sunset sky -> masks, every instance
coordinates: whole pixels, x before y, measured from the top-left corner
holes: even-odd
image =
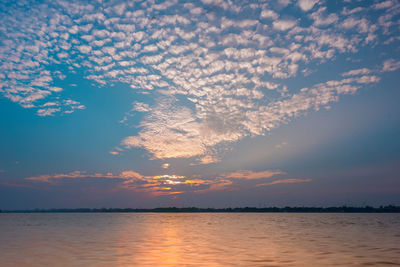
[[[39,1],[0,1],[0,183],[0,209],[107,207],[149,208],[163,206],[227,207],[232,206],[286,206],[373,205],[400,204],[400,1],[346,0],[340,1],[294,0],[246,1],[223,0],[181,1],[75,1],[71,0]]]

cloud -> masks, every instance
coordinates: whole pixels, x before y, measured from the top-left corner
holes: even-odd
[[[361,32],[368,32],[370,29],[370,27],[366,19],[358,19],[353,17],[349,17],[342,22],[341,26],[346,29],[357,29]]]
[[[177,107],[170,102],[166,102],[153,109],[150,115],[147,116],[146,121],[142,123],[144,129],[140,131],[138,136],[133,136],[125,138],[122,142],[122,145],[128,148],[133,147],[143,147],[154,155],[155,158],[165,159],[166,158],[183,158],[201,155],[205,153],[205,145],[202,141],[200,135],[200,125],[189,108],[183,107]]]
[[[82,171],[76,171],[68,173],[49,174],[28,177],[24,179],[35,183],[39,182],[52,184],[54,186],[61,185],[66,180],[88,179],[93,181],[106,179],[114,181],[115,185],[114,190],[127,190],[137,192],[142,192],[147,193],[152,196],[179,194],[191,192],[200,194],[225,190],[229,191],[250,188],[257,186],[270,185],[280,183],[308,182],[312,180],[308,179],[286,179],[274,181],[270,183],[259,183],[264,179],[269,179],[277,175],[282,175],[286,174],[285,172],[268,170],[257,172],[249,170],[243,170],[234,172],[215,175],[207,178],[196,175],[189,177],[181,175],[167,174],[148,176],[143,175],[133,170],[127,170],[116,174],[110,172],[104,173],[90,173]],[[32,186],[32,184],[27,184],[27,186]]]
[[[298,23],[294,20],[278,20],[273,22],[273,28],[280,31],[285,31],[295,26]]]
[[[46,174],[46,175],[35,176],[24,178],[27,180],[43,182],[50,182],[54,180],[61,179],[74,179],[93,178],[101,178],[120,179],[124,179],[123,176],[115,176],[110,173],[103,174],[99,173],[94,173],[92,174],[84,172],[78,171],[68,173],[64,174],[58,174],[50,175]]]
[[[265,9],[261,11],[260,18],[265,19],[271,19],[275,20],[279,17],[277,13],[276,14],[273,10]]]
[[[277,5],[255,4],[240,6],[234,2],[214,1],[183,3],[178,1],[113,3],[66,1],[61,0],[50,4],[45,0],[41,6],[29,6],[29,14],[17,4],[7,7],[0,17],[2,39],[0,43],[0,94],[25,108],[32,108],[40,116],[53,116],[85,109],[84,103],[66,98],[69,93],[65,86],[69,73],[81,73],[85,78],[99,86],[124,83],[146,98],[134,102],[133,109],[128,113],[145,112],[137,133],[126,137],[120,142],[125,149],[144,148],[153,159],[192,158],[194,162],[206,164],[221,160],[220,154],[229,144],[250,136],[261,135],[311,110],[317,110],[339,99],[342,94],[353,94],[365,86],[379,81],[379,74],[373,67],[351,70],[342,74],[343,79],[334,80],[339,73],[332,73],[326,81],[318,70],[311,74],[318,78],[315,84],[308,83],[303,91],[295,86],[314,65],[334,64],[338,56],[352,57],[362,50],[372,52],[387,49],[379,42],[398,36],[396,1],[377,1],[372,8],[351,7],[346,3],[341,3],[342,12],[329,13],[326,2],[311,0],[289,1],[283,0]],[[308,14],[293,20],[283,7],[292,8],[298,6]],[[383,62],[382,72],[399,69],[398,61],[391,59]],[[250,8],[261,20],[243,18],[242,13]]]
[[[278,180],[267,183],[258,184],[257,186],[267,186],[279,184],[284,184],[299,183],[312,182],[312,179],[281,179],[283,180]]]
[[[282,6],[284,7],[290,4],[291,2],[291,0],[278,0],[278,3]]]
[[[133,170],[126,171],[123,171],[118,174],[108,173],[90,173],[78,171],[62,174],[48,174],[24,178],[29,181],[48,183],[55,185],[59,184],[68,179],[88,179],[92,180],[105,179],[110,179],[114,180],[116,184],[115,189],[122,190],[128,190],[138,192],[144,192],[154,196],[177,194],[191,191],[194,192],[210,188],[214,184],[219,184],[219,180],[194,179],[183,176],[166,174],[162,175],[149,176],[145,176]]]
[[[336,14],[330,13],[332,14],[328,14],[325,7],[322,7],[317,10],[309,15],[314,21],[314,25],[318,27],[319,26],[325,26],[330,25],[338,21],[339,20],[339,16]]]
[[[246,170],[244,171],[240,171],[224,174],[220,176],[225,178],[242,179],[249,179],[247,180],[254,179],[269,178],[275,176],[275,175],[279,175],[286,174],[285,172],[279,171],[273,171],[269,170],[257,172]]]
[[[374,4],[373,7],[375,9],[383,9],[388,8],[394,5],[394,1],[390,0],[386,0],[388,1],[384,1],[379,3]]]
[[[49,108],[45,109],[39,109],[37,110],[37,114],[40,116],[53,116],[54,114],[55,113],[60,111],[60,108]]]
[[[151,110],[148,104],[139,102],[135,102],[134,105],[133,110],[141,112],[147,112],[151,111]]]
[[[92,49],[92,47],[87,45],[82,45],[77,47],[80,52],[85,54],[89,53]]]
[[[318,1],[319,0],[299,0],[298,3],[299,7],[304,11],[308,11],[311,10]]]
[[[360,68],[362,69],[358,69],[347,71],[349,72],[342,73],[342,76],[348,76],[363,75],[370,74],[372,71],[370,69],[366,68]]]
[[[340,94],[352,94],[361,88],[361,84],[369,84],[379,82],[379,77],[372,75],[361,75],[368,72],[365,70],[358,70],[344,76],[359,74],[362,76],[358,77],[327,81],[326,83],[318,84],[309,89],[305,89],[298,93],[264,106],[254,105],[238,100],[226,98],[221,98],[212,106],[204,105],[201,99],[196,104],[200,109],[200,114],[195,114],[190,108],[177,106],[174,98],[159,104],[154,108],[141,124],[142,128],[138,135],[125,138],[121,144],[127,148],[136,147],[144,148],[152,154],[154,158],[164,159],[169,158],[180,158],[201,157],[200,161],[205,164],[218,161],[218,157],[210,149],[218,144],[238,141],[250,133],[257,135],[261,134],[266,130],[270,130],[277,127],[282,123],[312,108],[318,110],[321,106],[337,101]],[[251,91],[244,90],[245,95],[252,95]]]
[[[170,165],[171,164],[165,163],[160,166],[164,169],[168,169]]]
[[[400,61],[397,61],[393,59],[389,59],[385,61],[384,61],[382,69],[383,73],[384,72],[394,71],[400,68]]]
[[[285,141],[284,141],[279,144],[275,145],[275,148],[280,149],[288,145],[289,144]]]

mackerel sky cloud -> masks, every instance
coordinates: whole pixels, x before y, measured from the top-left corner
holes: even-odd
[[[224,157],[243,142],[250,139],[265,138],[283,126],[289,126],[304,118],[323,111],[338,112],[341,99],[357,99],[359,95],[370,90],[384,91],[387,77],[397,77],[400,66],[399,49],[400,1],[342,1],[338,3],[314,0],[230,1],[217,0],[187,1],[44,1],[33,2],[19,1],[1,1],[0,6],[0,93],[2,98],[45,120],[68,120],[85,114],[100,115],[102,107],[92,105],[88,99],[93,99],[103,92],[123,96],[131,102],[115,121],[115,134],[109,134],[113,144],[103,151],[104,155],[118,159],[125,158],[134,153],[171,175],[208,165],[222,166],[199,187],[201,191],[222,184],[232,186],[235,177],[265,178],[274,175],[286,174],[286,167],[258,167],[256,171],[242,165],[235,169],[224,167]],[[290,183],[314,181],[306,176],[288,177],[281,181],[268,181],[260,184],[282,186]],[[41,174],[25,176],[24,182],[55,180],[56,176],[43,169]],[[266,150],[285,152],[294,142],[282,138]],[[111,172],[102,177],[118,179],[121,169],[130,170],[140,167],[130,166],[110,167]],[[87,177],[85,170],[73,173],[71,169],[61,179]],[[88,97],[88,87],[98,88],[98,92]],[[170,188],[159,181],[155,188]],[[101,176],[95,169],[93,177]]]

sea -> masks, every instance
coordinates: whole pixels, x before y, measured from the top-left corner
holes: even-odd
[[[0,266],[164,266],[400,266],[400,214],[304,213],[20,213],[0,213]]]

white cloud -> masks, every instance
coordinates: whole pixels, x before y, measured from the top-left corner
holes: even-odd
[[[367,68],[361,68],[363,69],[358,69],[347,71],[349,72],[342,73],[342,76],[348,76],[363,75],[371,73],[371,70]]]
[[[61,92],[63,89],[59,87],[52,86],[48,88],[50,89],[48,90],[55,92]]]
[[[323,7],[314,12],[309,15],[313,20],[314,18],[314,25],[317,26],[323,26],[330,25],[338,21],[339,19],[338,15],[333,13],[332,13],[328,15],[326,13],[326,9],[327,8]]]
[[[280,31],[285,31],[295,26],[298,23],[294,20],[278,20],[273,22],[273,28]]]
[[[92,50],[92,47],[87,45],[82,45],[77,47],[81,53],[87,54],[88,53]]]
[[[37,110],[37,114],[40,116],[53,116],[54,114],[55,113],[60,111],[60,108],[48,108],[44,109],[39,109]]]
[[[291,0],[278,0],[279,4],[285,7],[286,6],[290,4],[291,2]]]
[[[265,9],[261,11],[260,18],[265,19],[271,19],[276,20],[278,18],[278,14],[273,11],[274,10]]]
[[[141,112],[146,112],[151,111],[151,110],[148,104],[139,102],[135,102],[134,105],[133,110]]]
[[[43,103],[42,107],[53,106],[58,106],[59,104],[55,102],[48,102],[44,104]]]
[[[397,61],[393,59],[389,59],[385,61],[384,61],[382,69],[383,72],[394,71],[400,68],[400,61]]]
[[[346,19],[341,24],[343,28],[348,29],[356,29],[361,32],[368,32],[369,28],[369,27],[368,23],[366,19],[357,19],[355,18],[351,17]]]
[[[154,157],[162,159],[167,158],[183,158],[201,155],[205,153],[205,146],[199,137],[200,126],[196,121],[190,109],[183,107],[176,108],[169,103],[164,103],[152,111],[152,112],[142,124],[143,130],[136,136],[127,137],[122,143],[125,147],[142,147],[144,148],[154,155]]]
[[[67,54],[69,53],[63,52],[59,53],[58,52],[57,56],[62,59],[63,58],[68,58],[69,55]]]
[[[394,1],[390,0],[386,0],[388,1],[384,1],[379,3],[374,4],[373,7],[375,9],[383,9],[388,8],[394,5],[395,4]]]
[[[304,11],[307,11],[311,10],[318,1],[319,0],[298,0],[298,4],[300,8]]]

